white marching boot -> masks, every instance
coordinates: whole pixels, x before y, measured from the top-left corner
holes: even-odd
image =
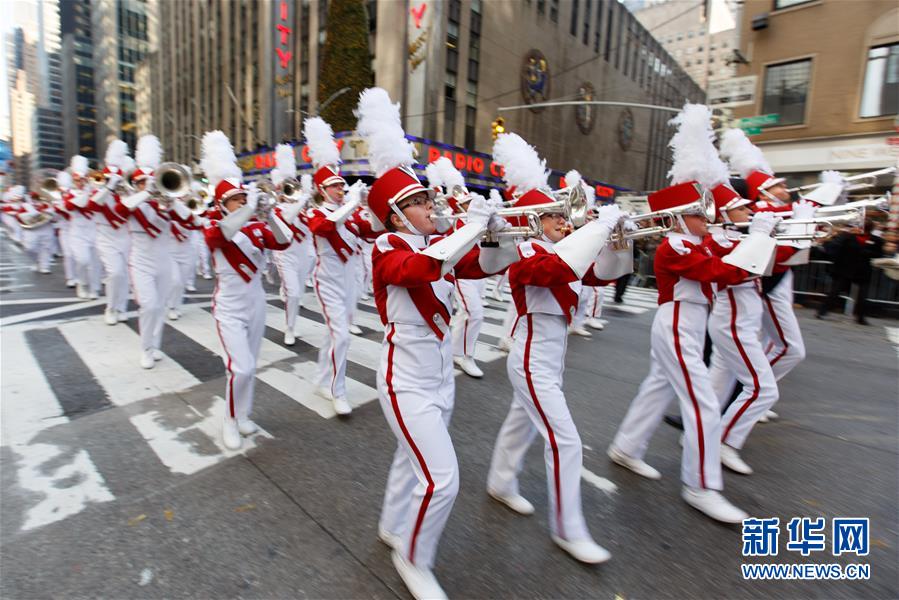
[[[398,573],[403,580],[412,596],[418,600],[445,600],[447,596],[440,586],[430,569],[420,568],[409,562],[395,550],[391,554],[392,561]]]
[[[738,450],[726,444],[722,444],[720,450],[720,457],[722,465],[735,472],[744,475],[751,475],[753,470],[741,457]]]
[[[717,490],[699,489],[684,485],[682,489],[682,498],[693,507],[713,519],[726,523],[737,524],[750,517],[747,513],[732,504]]]
[[[241,448],[242,444],[242,440],[236,419],[235,420],[227,416],[223,418],[222,435],[222,442],[226,449],[233,450],[237,450]]]
[[[454,363],[466,374],[474,378],[479,378],[483,377],[484,373],[478,366],[472,357],[464,356],[456,356],[454,359]]]
[[[611,444],[607,450],[607,454],[612,461],[620,466],[630,470],[635,473],[643,477],[653,480],[657,480],[661,479],[661,473],[656,469],[648,464],[644,461],[627,455]]]
[[[570,542],[552,534],[551,538],[557,545],[578,561],[589,564],[599,564],[608,561],[611,557],[611,553],[607,550],[589,539]]]

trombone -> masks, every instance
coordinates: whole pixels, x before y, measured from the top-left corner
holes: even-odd
[[[879,175],[886,175],[896,173],[896,167],[885,168],[844,178],[845,183],[844,188],[845,191],[852,191],[869,188],[876,186]],[[822,186],[821,182],[790,188],[786,191],[791,192],[798,192],[812,189]]]

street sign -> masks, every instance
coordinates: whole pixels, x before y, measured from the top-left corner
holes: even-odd
[[[758,77],[753,75],[743,77],[722,79],[708,82],[707,102],[710,107],[716,108],[740,106],[754,104]]]
[[[739,127],[744,129],[752,127],[760,127],[770,125],[776,125],[779,121],[780,115],[776,113],[769,114],[750,117],[740,118],[737,123]]]
[[[743,131],[747,136],[758,135],[762,133],[762,127],[742,127]]]

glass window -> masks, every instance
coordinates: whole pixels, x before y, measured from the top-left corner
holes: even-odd
[[[572,8],[571,16],[570,21],[570,34],[576,37],[577,33],[578,16],[579,6],[579,0],[572,0],[571,4]]]
[[[454,49],[448,47],[446,57],[446,70],[452,73],[456,73],[458,69],[458,51]]]
[[[473,60],[469,60],[468,65],[468,70],[467,77],[469,81],[473,82],[477,82],[479,78],[479,63]]]
[[[591,5],[594,0],[585,0],[585,8],[584,25],[582,39],[582,43],[586,46],[589,42],[589,37],[591,22]]]
[[[537,0],[537,9],[538,15],[542,15],[545,14],[545,4],[546,4],[545,0]]]
[[[899,43],[871,48],[868,53],[864,80],[860,114],[861,117],[875,117],[899,113]]]
[[[771,65],[766,68],[762,109],[762,114],[780,114],[778,125],[794,125],[804,123],[807,97],[812,63],[810,58],[777,65]]]
[[[558,23],[559,0],[550,0],[550,18],[554,23]]]

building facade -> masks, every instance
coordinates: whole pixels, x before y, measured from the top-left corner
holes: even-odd
[[[735,18],[728,0],[711,0],[707,3],[681,2],[674,0],[664,0],[644,5],[640,10],[633,11],[636,17],[677,61],[688,75],[703,89],[707,89],[710,81],[734,77],[736,70],[734,51],[736,47],[737,33]]]
[[[867,0],[863,2],[847,2],[840,0],[745,0],[740,27],[740,50],[749,63],[739,66],[738,75],[755,78],[753,97],[743,105],[734,108],[735,119],[768,115],[772,122],[750,131],[777,172],[788,176],[793,184],[808,183],[823,169],[834,169],[849,173],[862,172],[895,165],[899,155],[899,146],[889,144],[889,138],[897,135],[899,104],[899,8],[894,0]]]
[[[60,5],[62,44],[62,108],[65,146],[65,157],[80,154],[92,161],[98,159],[96,134],[97,122],[94,88],[93,43],[91,16],[91,0],[67,0]]]
[[[13,155],[13,179],[15,183],[28,184],[42,176],[42,171],[63,168],[64,156],[61,105],[62,99],[59,22],[59,7],[56,0],[24,0],[15,5],[10,13],[15,27],[6,35],[7,82],[9,95],[11,140]]]
[[[96,149],[98,156],[104,155],[109,139],[120,138],[134,150],[137,138],[137,83],[136,78],[138,65],[150,51],[157,30],[155,10],[159,5],[145,0],[91,0],[92,55],[96,114]],[[194,2],[172,2],[165,5],[194,4]]]
[[[481,0],[425,0],[409,3],[386,0],[367,1],[374,82],[401,103],[405,129],[412,136],[462,152],[488,154],[492,149],[491,121],[503,116],[506,129],[521,134],[558,170],[577,168],[587,177],[629,189],[654,189],[663,185],[670,166],[668,112],[632,106],[645,104],[679,108],[686,101],[703,101],[704,94],[663,47],[617,0],[522,0],[518,2],[489,2]],[[156,83],[145,105],[152,107],[152,123],[172,159],[182,162],[197,161],[201,133],[214,128],[226,131],[238,152],[267,151],[277,142],[301,138],[302,117],[317,110],[318,69],[327,20],[327,3],[323,0],[277,0],[270,2],[211,0],[204,2],[167,3],[159,15],[158,76],[150,65],[144,77]],[[621,101],[631,106],[572,106],[533,108],[524,105],[557,100]]]

